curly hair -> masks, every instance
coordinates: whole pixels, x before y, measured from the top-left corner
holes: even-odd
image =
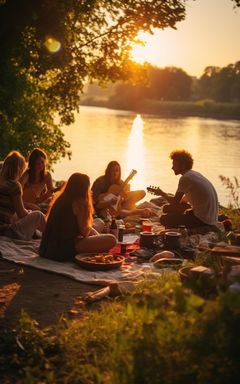
[[[175,150],[170,153],[170,159],[172,160],[176,160],[184,164],[187,170],[188,168],[188,170],[192,169],[193,164],[193,160],[192,156],[188,151],[184,150]]]

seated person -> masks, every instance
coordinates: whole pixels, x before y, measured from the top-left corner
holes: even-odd
[[[26,165],[24,157],[18,151],[12,151],[6,157],[3,164],[0,175],[0,234],[8,237],[21,239],[24,240],[31,240],[36,230],[43,231],[45,227],[45,218],[42,212],[39,211],[31,212],[25,209],[22,197],[22,187],[19,181],[19,179],[25,169]]]
[[[47,218],[46,228],[43,234],[40,249],[40,256],[57,261],[70,261],[74,260],[75,255],[79,253],[108,252],[116,243],[116,237],[110,234],[98,234],[104,227],[104,223],[101,219],[97,219],[93,223],[93,208],[89,176],[78,173],[74,173],[69,179],[66,185],[52,203]]]
[[[153,214],[151,209],[147,208],[143,209],[136,208],[135,204],[143,198],[144,198],[146,194],[144,190],[131,191],[128,183],[125,187],[124,182],[121,178],[121,169],[120,164],[116,161],[111,161],[106,167],[105,174],[97,178],[94,182],[92,187],[93,197],[96,214],[100,217],[105,218],[107,209],[113,215],[118,217],[123,218],[129,215],[141,215],[144,217],[148,217]],[[121,191],[119,199],[118,198],[117,193],[111,193],[111,189],[115,189],[117,190],[122,187],[124,187],[122,191]],[[118,206],[114,208],[112,207],[119,201]],[[111,197],[111,199],[105,199],[107,195]]]
[[[53,191],[54,189],[51,175],[46,169],[47,156],[45,152],[38,148],[36,148],[30,153],[28,163],[28,168],[22,176],[20,180],[23,188],[23,200],[26,207],[35,210],[45,210],[53,195]]]
[[[188,228],[194,228],[206,225],[214,226],[217,224],[218,214],[218,197],[215,188],[208,179],[198,172],[192,170],[193,163],[193,159],[190,153],[184,150],[176,150],[171,153],[170,157],[172,160],[172,168],[176,176],[177,175],[181,174],[177,190],[174,196],[169,195],[158,188],[158,194],[166,199],[170,203],[162,208],[165,214],[161,216],[160,221],[164,226],[169,228],[173,227],[176,228],[180,225],[184,225]]]

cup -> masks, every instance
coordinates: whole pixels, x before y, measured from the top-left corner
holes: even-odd
[[[165,236],[164,244],[167,249],[176,249],[180,248],[180,233],[176,232],[167,232],[166,231]]]
[[[142,223],[142,232],[152,232],[152,228],[153,226],[151,221],[149,220],[144,220]]]
[[[140,235],[140,240],[139,244],[141,248],[154,248],[155,244],[156,234],[155,234],[152,232],[141,232]]]

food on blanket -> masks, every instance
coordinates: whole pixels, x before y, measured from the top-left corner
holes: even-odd
[[[182,265],[183,261],[182,259],[178,258],[162,258],[154,262],[154,267],[159,268],[178,268]]]
[[[132,223],[126,223],[125,225],[124,232],[125,234],[130,233],[134,233],[135,231],[135,225]]]
[[[156,253],[150,260],[150,262],[154,262],[160,259],[165,258],[174,258],[175,256],[173,252],[169,251],[163,251]]]
[[[108,254],[98,254],[98,255],[82,257],[82,260],[85,262],[93,263],[98,264],[108,264],[120,261],[124,260],[123,259],[123,257],[118,255]]]
[[[83,268],[89,270],[108,270],[113,269],[120,268],[122,264],[125,259],[124,256],[105,253],[101,254],[80,254],[75,256],[75,261]]]

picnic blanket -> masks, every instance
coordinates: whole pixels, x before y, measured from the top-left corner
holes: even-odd
[[[51,272],[57,273],[74,279],[80,282],[90,284],[105,286],[109,286],[111,283],[115,283],[123,281],[132,281],[136,282],[141,281],[147,277],[150,278],[151,273],[153,278],[156,278],[157,274],[152,269],[142,265],[127,264],[119,269],[106,271],[91,271],[85,270],[73,262],[65,262],[63,263],[43,258],[39,256],[38,251],[40,243],[40,240],[25,241],[21,240],[13,239],[1,236],[0,239],[0,253],[2,258],[20,264]],[[126,242],[128,239],[129,244],[134,243],[137,237],[131,234],[124,237]]]

